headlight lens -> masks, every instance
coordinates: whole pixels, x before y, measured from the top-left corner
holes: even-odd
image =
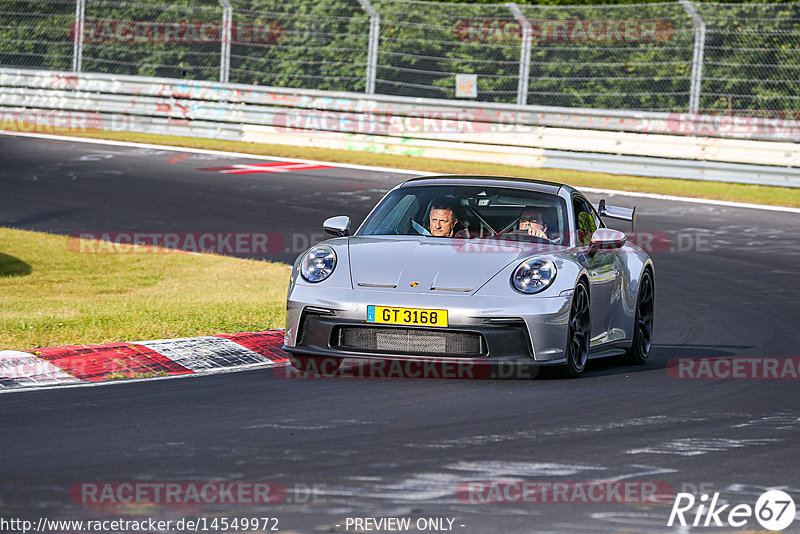
[[[322,245],[313,248],[305,255],[301,263],[300,270],[302,277],[309,282],[315,283],[320,282],[328,278],[333,272],[337,263],[337,259],[336,254],[332,248],[326,245]]]
[[[513,287],[522,293],[531,294],[540,292],[547,288],[553,281],[556,276],[556,269],[555,265],[551,260],[533,258],[524,261],[516,268],[512,275],[511,279]]]

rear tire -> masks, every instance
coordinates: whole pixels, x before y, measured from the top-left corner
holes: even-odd
[[[578,377],[585,370],[588,360],[591,326],[589,300],[589,293],[585,283],[581,281],[576,286],[573,295],[568,324],[568,332],[566,350],[566,364],[563,370],[564,375],[571,378]]]
[[[325,375],[331,375],[336,373],[342,362],[342,358],[323,356],[306,356],[296,355],[292,353],[289,357],[292,366],[302,374]]]
[[[640,365],[645,363],[651,349],[652,339],[654,312],[654,285],[651,272],[649,270],[645,270],[639,285],[635,317],[633,328],[633,342],[626,355],[626,360],[628,364]]]

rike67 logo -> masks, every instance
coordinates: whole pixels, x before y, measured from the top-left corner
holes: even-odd
[[[721,527],[728,526],[737,528],[742,527],[755,518],[762,528],[772,531],[780,531],[789,527],[795,519],[796,511],[794,500],[786,492],[779,490],[769,490],[759,496],[754,506],[747,504],[719,504],[719,493],[714,493],[709,501],[709,494],[703,494],[698,500],[692,493],[678,493],[673,504],[667,526],[679,525],[685,527],[690,525],[694,527]]]

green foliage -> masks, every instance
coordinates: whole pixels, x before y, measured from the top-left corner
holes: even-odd
[[[72,68],[73,54],[73,36],[72,31],[75,21],[75,2],[71,0],[52,1],[46,4],[33,1],[5,1],[0,12],[0,65],[8,67],[63,70]]]
[[[705,50],[701,104],[701,108],[723,111],[734,111],[741,112],[751,110],[757,113],[766,110],[783,112],[800,110],[800,86],[796,83],[800,72],[800,4],[712,4],[700,3],[697,10],[709,26]]]
[[[615,2],[610,0],[545,0],[517,3],[533,27],[527,103],[533,105],[665,111],[688,111],[695,37],[693,23],[680,3]],[[381,17],[376,82],[377,93],[413,97],[454,98],[457,73],[477,74],[479,101],[516,103],[519,84],[522,28],[505,4],[486,0],[470,4],[405,0],[371,0]],[[233,0],[230,82],[247,84],[361,92],[366,88],[370,18],[355,0]],[[785,112],[800,110],[800,84],[795,83],[800,73],[800,4],[726,3],[696,2],[696,6],[707,26],[703,66],[701,109],[723,112],[753,110]],[[218,81],[221,61],[222,9],[216,0],[139,0],[135,3],[116,0],[86,0],[86,27],[82,61],[83,71]],[[75,0],[6,1],[0,15],[0,66],[71,70]],[[200,30],[211,32],[210,38],[191,39]],[[150,22],[140,35],[133,27]]]
[[[250,84],[346,91],[364,91],[368,48],[369,18],[356,2],[344,2],[340,0],[299,0],[288,3],[260,0],[234,3],[234,26],[256,23],[268,29],[268,39],[234,39],[231,61],[231,81]]]

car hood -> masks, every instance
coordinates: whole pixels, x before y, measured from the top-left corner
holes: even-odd
[[[459,294],[472,294],[510,263],[523,256],[529,256],[531,252],[542,251],[549,247],[531,243],[499,242],[488,240],[443,239],[430,237],[379,237],[366,236],[349,238],[349,249],[351,277],[354,289],[362,289]]]

